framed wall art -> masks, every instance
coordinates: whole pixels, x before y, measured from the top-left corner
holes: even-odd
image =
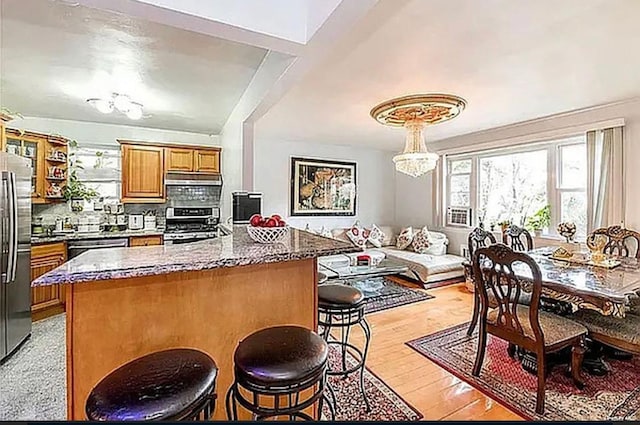
[[[356,181],[356,162],[351,162],[307,158],[291,157],[291,183],[290,216],[354,216],[356,212]]]

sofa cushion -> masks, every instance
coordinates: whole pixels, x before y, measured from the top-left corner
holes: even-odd
[[[420,254],[412,251],[402,250],[390,247],[380,248],[379,251],[384,252],[388,259],[400,262],[404,264],[423,282],[433,281],[432,275],[445,274],[450,278],[464,275],[462,264],[465,260],[463,257],[448,254],[442,255],[434,255]]]
[[[396,249],[403,250],[410,246],[413,240],[414,236],[414,232],[412,227],[408,227],[403,229],[399,235],[398,234],[396,245]]]
[[[429,232],[426,226],[425,226],[417,232],[414,236],[411,246],[412,250],[416,252],[421,254],[425,253],[427,249],[431,246],[431,237]]]
[[[388,246],[395,245],[397,235],[392,226],[379,226],[380,230],[384,233],[384,237],[382,241],[382,246]]]
[[[351,241],[355,245],[359,247],[365,247],[368,238],[370,233],[370,231],[362,226],[358,220],[347,230],[347,236]]]
[[[331,230],[331,234],[334,239],[342,241],[351,243],[351,241],[347,236],[347,229],[340,228],[336,228]]]
[[[382,246],[385,236],[384,232],[377,226],[377,225],[373,224],[372,225],[369,232],[369,236],[367,240],[370,243],[375,247],[379,248]]]

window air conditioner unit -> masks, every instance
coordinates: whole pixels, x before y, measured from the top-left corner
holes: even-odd
[[[472,210],[468,207],[447,207],[447,225],[456,226],[464,226],[471,227],[471,214]]]

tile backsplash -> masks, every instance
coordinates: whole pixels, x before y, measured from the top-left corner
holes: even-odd
[[[98,217],[101,224],[107,222],[107,214],[102,210],[94,211],[92,203],[85,203],[85,207],[83,211],[79,212],[72,211],[68,203],[59,203],[55,204],[32,204],[32,219],[41,217],[43,226],[55,226],[56,219],[60,218],[64,220],[69,217],[73,225],[77,224],[80,217]],[[164,228],[165,224],[165,212],[166,204],[124,204],[124,215],[135,214],[143,214],[149,211],[155,212],[156,217],[156,224],[158,228]]]

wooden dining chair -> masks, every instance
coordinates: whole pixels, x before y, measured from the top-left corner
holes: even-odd
[[[603,252],[608,255],[614,255],[622,257],[628,257],[640,259],[640,234],[636,231],[623,228],[617,225],[594,230],[589,236],[596,235],[603,235],[607,238],[607,242],[604,248]]]
[[[478,283],[476,287],[481,299],[481,305],[477,354],[472,372],[474,376],[479,376],[485,356],[488,333],[536,354],[538,386],[537,385],[536,413],[544,414],[546,378],[548,371],[545,357],[549,354],[571,346],[572,352],[570,371],[575,385],[580,389],[584,386],[580,374],[584,353],[584,338],[588,331],[585,327],[567,318],[540,310],[540,299],[542,288],[542,280],[540,268],[532,258],[524,253],[517,252],[502,243],[476,250],[473,259],[474,275]],[[524,306],[515,302],[522,291],[523,281],[514,274],[514,265],[529,270],[526,274],[532,276],[530,282],[532,293],[531,306]],[[497,308],[489,309],[489,293],[493,294],[497,303]]]
[[[533,239],[529,231],[522,227],[515,225],[509,225],[505,230],[502,235],[502,242],[511,248],[516,251],[523,252],[531,251],[534,248]]]
[[[470,261],[463,263],[463,265],[467,271],[466,273],[474,283],[474,287],[476,287],[473,271],[472,259],[476,250],[497,243],[496,239],[492,232],[484,230],[482,227],[476,227],[468,234],[468,248]],[[477,288],[474,291],[474,301],[472,317],[467,333],[468,337],[472,335],[478,321],[480,308],[479,307],[480,300],[479,299]]]

